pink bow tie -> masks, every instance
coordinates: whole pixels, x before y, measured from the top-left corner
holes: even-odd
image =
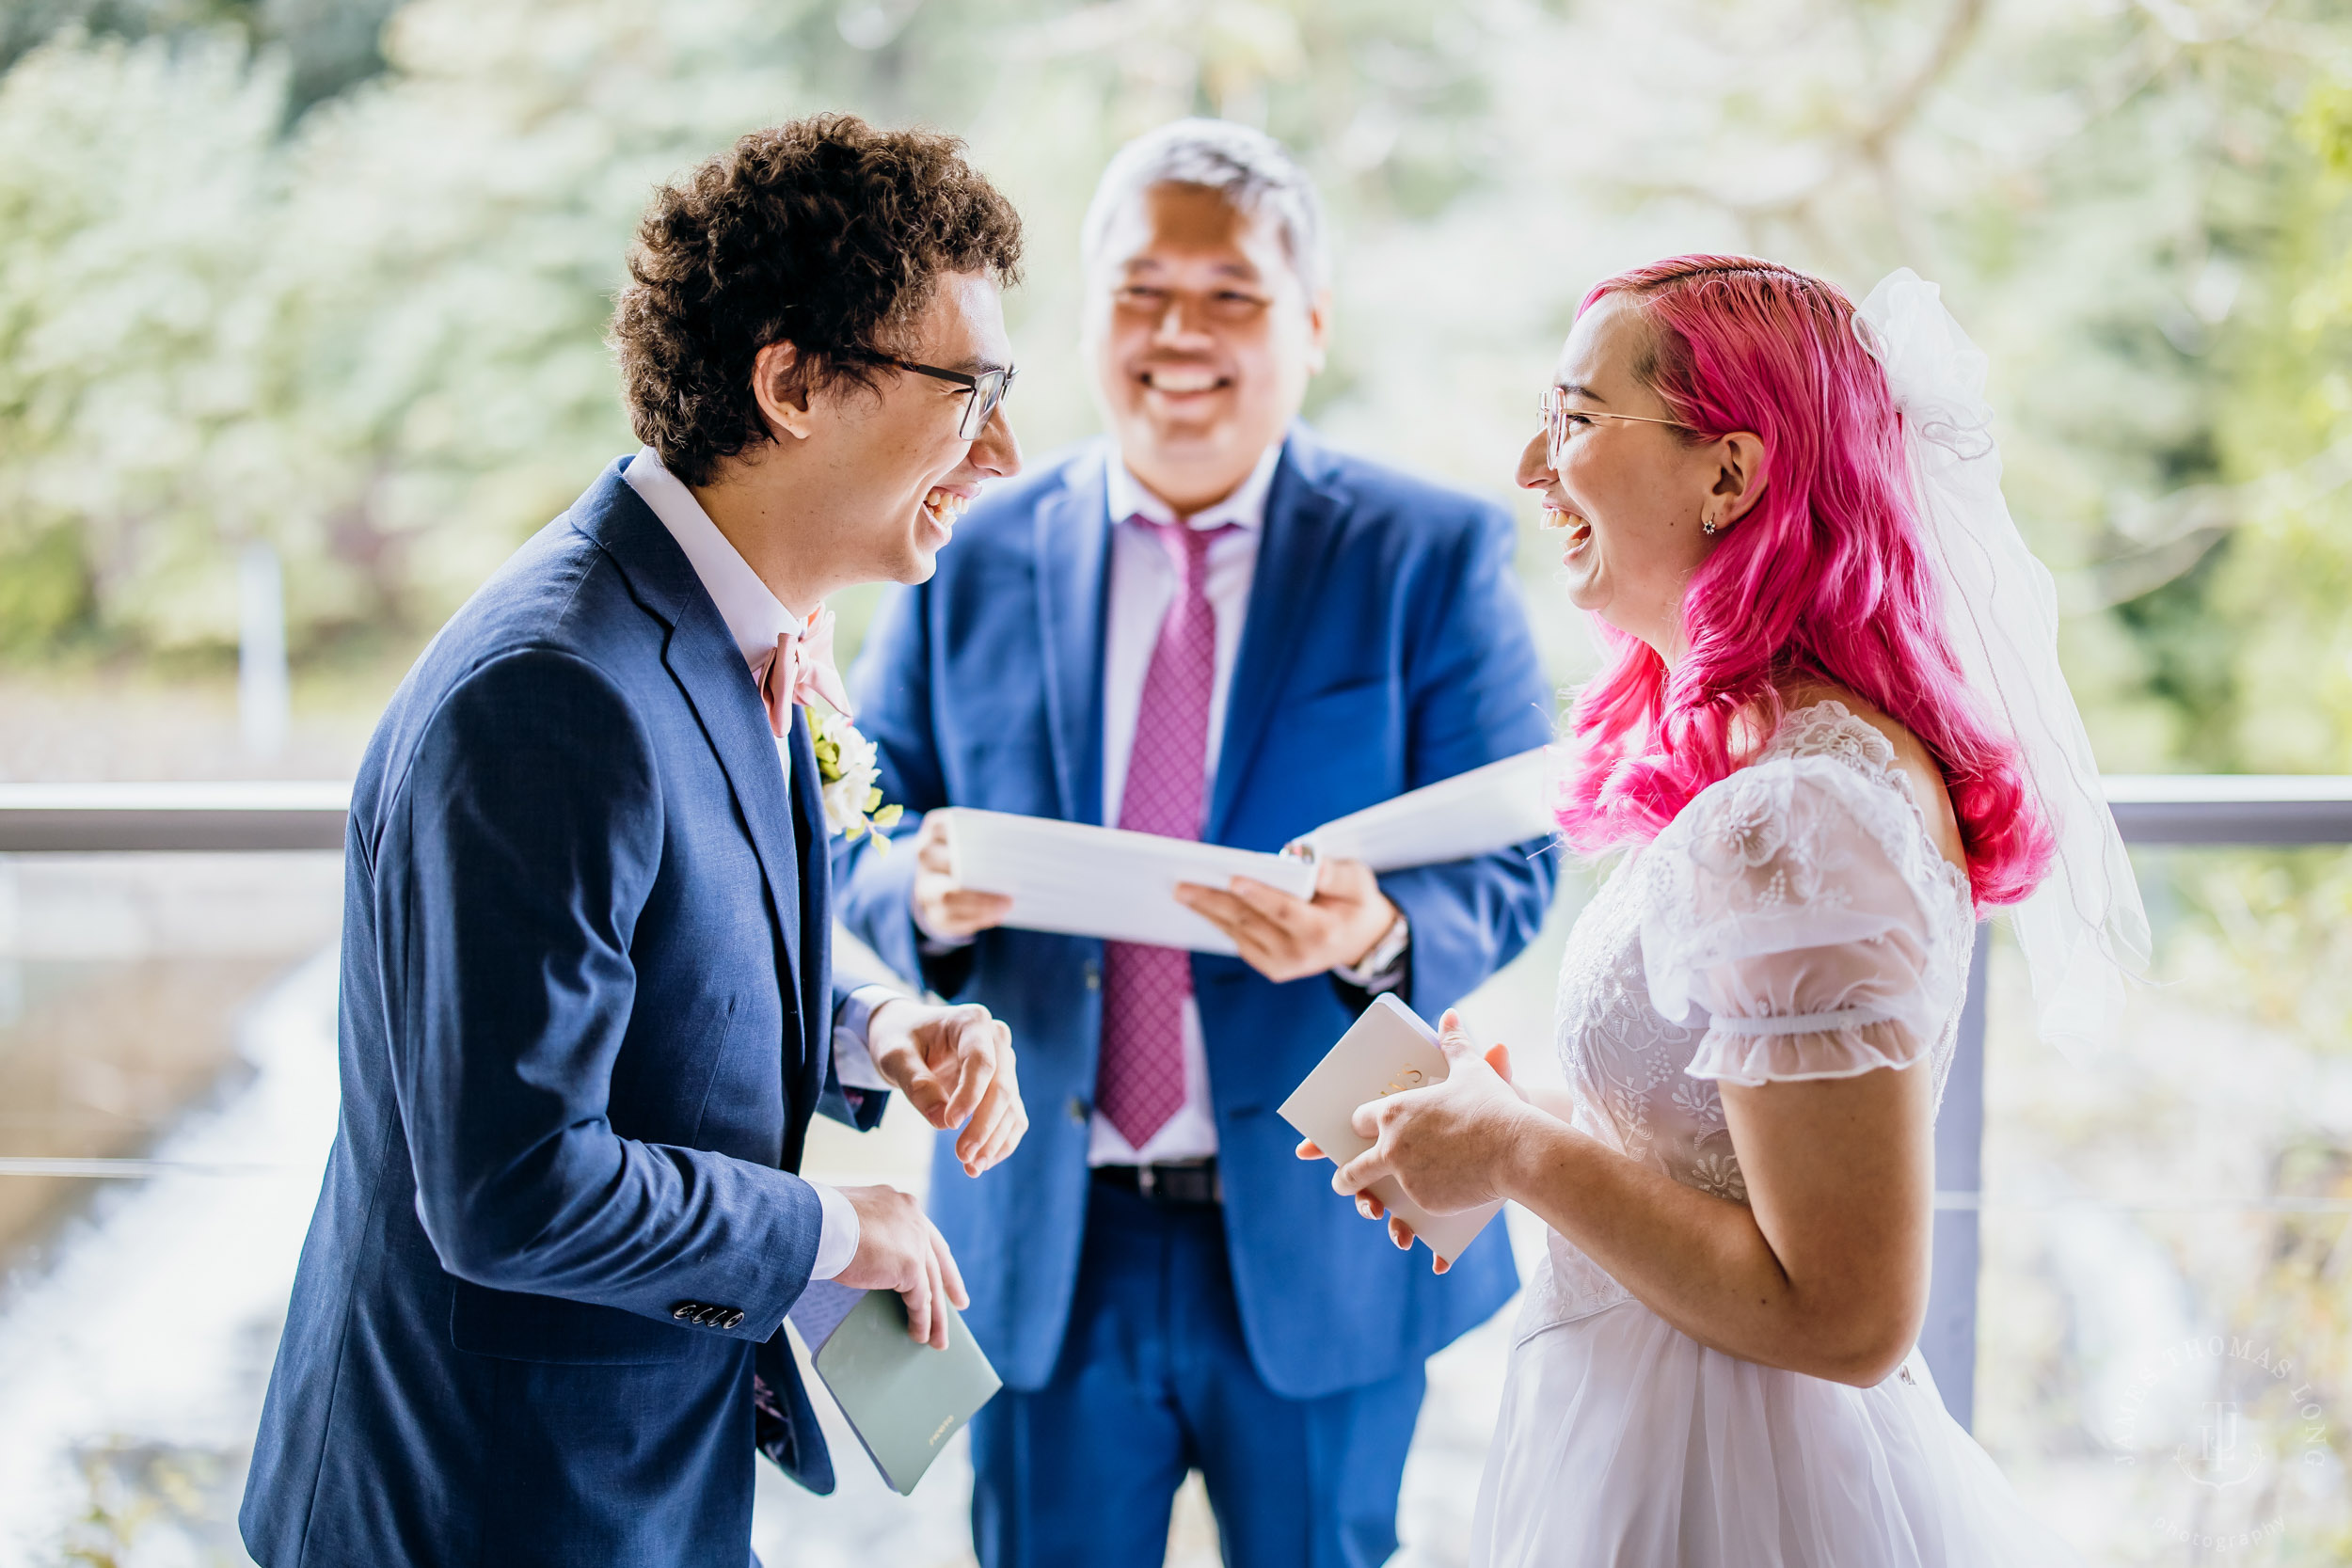
[[[810,614],[800,633],[780,633],[775,649],[758,671],[760,692],[767,707],[772,733],[781,739],[790,732],[792,706],[805,705],[812,696],[820,697],[846,719],[852,717],[848,694],[834,661],[834,615],[830,608],[821,606]]]

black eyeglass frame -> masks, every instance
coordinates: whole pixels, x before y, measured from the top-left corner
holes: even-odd
[[[1007,395],[1017,373],[1017,366],[983,372],[979,375],[913,362],[896,356],[866,351],[853,351],[843,354],[842,358],[866,363],[886,365],[962,386],[972,392],[958,429],[959,439],[976,440]]]

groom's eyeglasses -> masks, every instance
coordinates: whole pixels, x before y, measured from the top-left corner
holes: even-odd
[[[1015,368],[990,370],[977,375],[905,360],[895,356],[854,350],[841,356],[869,363],[887,365],[964,387],[971,392],[958,429],[959,439],[976,440],[1008,393],[1017,372]]]

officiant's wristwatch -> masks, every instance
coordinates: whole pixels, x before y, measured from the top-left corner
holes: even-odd
[[[1332,973],[1348,985],[1375,994],[1398,989],[1405,977],[1405,958],[1410,940],[1409,923],[1401,909],[1383,936],[1357,964],[1335,966]]]

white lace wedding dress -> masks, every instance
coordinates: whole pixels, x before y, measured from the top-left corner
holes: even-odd
[[[1559,988],[1558,1043],[1581,1129],[1625,1154],[1701,1190],[1744,1203],[1747,1195],[1714,1083],[1849,1076],[1890,1064],[1932,1072],[1938,1103],[1953,1053],[1976,925],[1965,877],[1940,855],[1880,733],[1836,702],[1791,712],[1759,760],[1703,792],[1651,844],[1625,858],[1575,925]],[[2074,1554],[2027,1514],[1989,1457],[1947,1413],[1917,1350],[1885,1381],[1865,1389],[1753,1363],[1702,1346],[1667,1323],[1555,1232],[1545,1263],[1528,1288],[1474,1524],[1471,1560],[1487,1568],[1882,1568],[2076,1563]]]

